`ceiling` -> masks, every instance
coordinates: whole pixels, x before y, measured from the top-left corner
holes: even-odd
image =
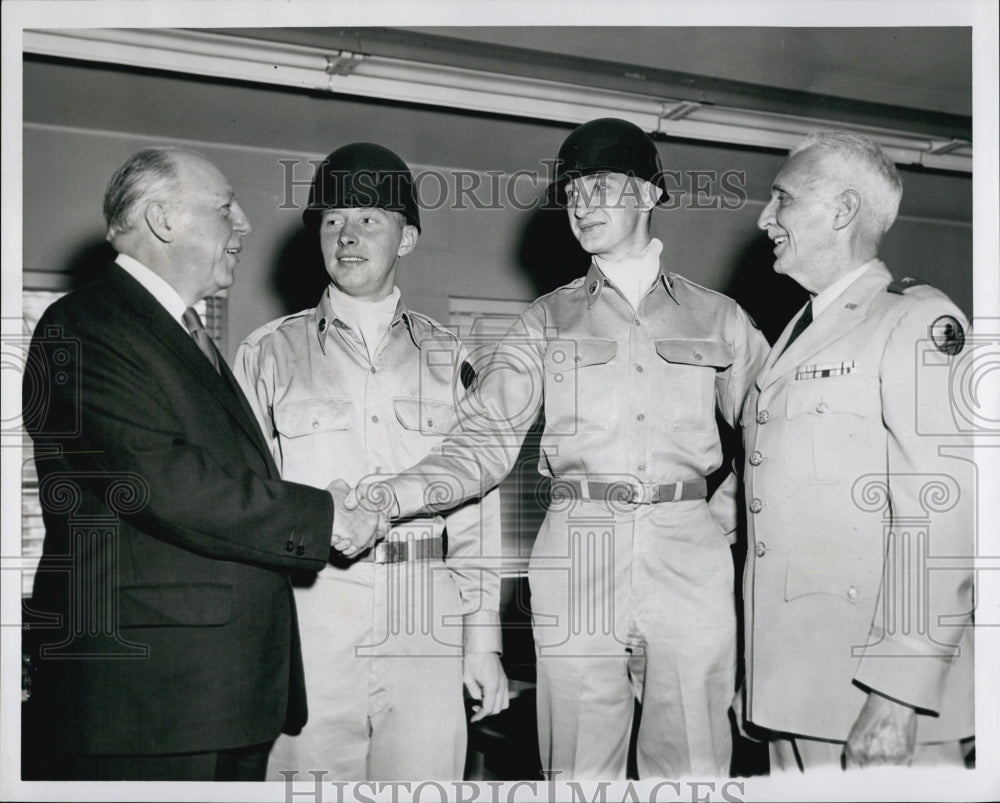
[[[410,29],[418,32],[494,46],[508,47],[686,73],[850,99],[967,116],[972,114],[972,29],[968,27],[830,28],[722,27],[428,27]]]
[[[224,29],[219,33],[474,70],[488,74],[509,75],[710,105],[908,131],[933,137],[972,140],[972,27],[821,27],[599,26],[452,26],[397,28],[368,26],[348,28],[322,27]]]

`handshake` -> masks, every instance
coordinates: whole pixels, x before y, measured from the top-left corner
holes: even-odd
[[[395,497],[386,485],[372,484],[352,488],[343,480],[336,480],[325,489],[332,495],[334,502],[334,515],[331,546],[346,557],[352,558],[370,548],[387,535],[391,526],[391,514],[396,505]]]

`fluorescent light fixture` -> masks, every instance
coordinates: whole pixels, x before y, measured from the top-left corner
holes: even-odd
[[[24,31],[24,51],[37,54],[125,65],[435,106],[580,124],[605,115],[629,120],[648,132],[697,140],[789,150],[808,132],[821,127],[849,128],[874,138],[897,163],[968,173],[972,171],[972,144],[963,140],[938,140],[904,131],[844,124],[837,121],[711,105],[413,61],[181,29],[76,29]]]

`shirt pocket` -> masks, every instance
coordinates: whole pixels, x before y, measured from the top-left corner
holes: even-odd
[[[663,402],[659,407],[664,423],[674,429],[712,431],[716,426],[715,412],[716,408],[715,383],[719,373],[728,369],[733,363],[733,348],[724,341],[712,339],[662,339],[655,342],[656,352],[663,361],[661,368],[662,379],[656,387],[656,394]]]
[[[273,421],[278,434],[281,474],[284,479],[322,487],[343,474],[346,466],[343,458],[337,458],[346,451],[353,453],[360,441],[354,430],[356,416],[354,403],[348,398],[315,398],[281,403],[273,408]]]
[[[412,397],[398,397],[393,399],[393,408],[398,427],[392,434],[395,440],[391,445],[392,462],[396,469],[402,469],[416,463],[430,452],[450,430],[455,419],[454,407],[449,403]]]
[[[564,339],[549,342],[544,356],[545,380],[545,425],[548,432],[563,435],[570,435],[582,432],[601,432],[610,430],[617,421],[617,409],[615,373],[617,342],[612,339]]]
[[[393,400],[394,410],[397,420],[404,430],[430,436],[440,437],[447,433],[451,428],[455,418],[455,411],[453,406],[446,402],[434,401],[411,397],[400,397]]]
[[[868,471],[871,463],[867,456],[884,441],[872,427],[873,419],[881,431],[881,409],[877,379],[862,377],[840,376],[815,379],[795,380],[788,385],[785,409],[787,423],[785,445],[785,462],[789,478],[799,482],[830,484],[852,481]]]
[[[353,424],[355,419],[353,402],[349,399],[331,399],[311,399],[278,404],[274,409],[274,421],[276,430],[283,438],[297,438],[309,435],[347,429]]]

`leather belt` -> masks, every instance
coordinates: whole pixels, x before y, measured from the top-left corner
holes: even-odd
[[[558,479],[553,481],[551,493],[554,497],[561,494],[592,501],[633,504],[657,504],[707,498],[707,481],[704,477],[691,480],[667,484],[641,483],[624,481],[606,482],[587,480]]]
[[[373,562],[379,564],[388,564],[442,558],[444,554],[442,538],[438,537],[401,541],[381,541],[361,556],[361,560]]]

